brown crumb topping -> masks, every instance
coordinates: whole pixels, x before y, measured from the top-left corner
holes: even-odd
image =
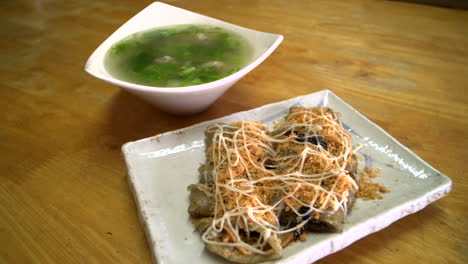
[[[361,198],[364,200],[383,199],[382,193],[387,193],[391,191],[391,190],[384,186],[379,183],[373,181],[372,179],[380,176],[380,169],[373,169],[368,166],[366,166],[363,171],[359,173],[359,178],[356,182],[359,188],[358,193],[357,191],[356,197]]]

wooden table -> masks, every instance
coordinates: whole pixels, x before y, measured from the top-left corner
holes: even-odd
[[[275,0],[235,1],[204,0],[196,1],[166,1],[171,4],[249,28],[283,34],[285,39],[278,49],[260,66],[230,89],[208,110],[198,115],[182,117],[168,115],[114,86],[94,78],[82,71],[88,56],[106,37],[151,2],[140,0],[112,1],[108,0],[58,1],[0,1],[0,111],[0,263],[151,263],[151,256],[127,181],[126,168],[119,151],[123,143],[191,125],[203,121],[324,89],[330,89],[386,130],[436,168],[451,177],[454,183],[453,191],[446,197],[337,253],[323,259],[318,263],[468,263],[467,149],[468,139],[468,12],[464,11],[397,2],[381,1],[288,1]]]

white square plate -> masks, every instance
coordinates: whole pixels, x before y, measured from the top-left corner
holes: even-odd
[[[433,168],[387,133],[328,90],[319,92],[264,106],[167,133],[125,144],[122,149],[128,169],[129,180],[154,257],[159,264],[170,263],[223,263],[223,259],[212,254],[206,250],[198,232],[194,231],[187,209],[189,204],[187,186],[198,181],[198,166],[205,161],[204,129],[211,124],[221,122],[227,123],[240,120],[258,121],[269,123],[287,114],[291,106],[303,105],[308,107],[321,106],[329,106],[342,114],[342,122],[352,135],[354,144],[361,143],[365,146],[358,152],[365,157],[364,164],[382,168],[381,176],[376,180],[392,190],[381,200],[365,201],[358,199],[346,221],[343,232],[338,234],[310,234],[305,242],[296,243],[285,249],[283,257],[274,263],[310,263],[339,250],[359,239],[374,232],[381,230],[400,218],[420,210],[430,203],[446,195],[451,189],[451,180]]]

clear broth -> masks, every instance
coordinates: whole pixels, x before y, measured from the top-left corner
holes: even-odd
[[[249,63],[252,55],[252,48],[248,41],[239,35],[221,28],[205,25],[177,25],[152,29],[132,34],[112,46],[107,53],[104,61],[106,70],[112,75],[121,80],[144,85],[162,87],[176,87],[196,85],[218,80],[234,73]]]

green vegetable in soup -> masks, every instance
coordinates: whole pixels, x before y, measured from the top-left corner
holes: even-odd
[[[113,45],[107,53],[105,59],[105,67],[114,77],[126,81],[145,85],[163,87],[175,87],[196,85],[215,81],[235,73],[249,62],[252,50],[248,42],[243,38],[235,33],[229,32],[221,28],[204,25],[177,25],[168,27],[153,29],[133,34]]]

